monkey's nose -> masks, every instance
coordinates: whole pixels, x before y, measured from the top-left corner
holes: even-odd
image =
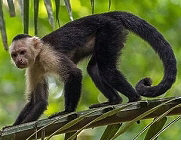
[[[21,58],[19,61],[18,59],[18,64],[24,64],[24,62]]]

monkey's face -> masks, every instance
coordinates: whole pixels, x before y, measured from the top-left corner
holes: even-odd
[[[13,41],[10,47],[10,51],[9,52],[11,56],[12,60],[16,66],[20,69],[28,68],[28,67],[32,66],[35,62],[37,56],[39,52],[34,48],[33,39],[34,38],[24,38],[26,39],[22,39],[15,41]]]
[[[18,48],[20,49],[16,51],[12,51],[11,53],[11,57],[16,66],[21,69],[26,68],[29,66],[29,62],[28,51],[26,48],[22,47],[20,48]]]

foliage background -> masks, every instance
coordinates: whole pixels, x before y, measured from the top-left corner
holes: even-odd
[[[146,20],[157,28],[171,44],[175,53],[177,59],[178,73],[177,80],[171,89],[165,94],[159,97],[180,96],[181,90],[179,89],[181,85],[180,71],[181,55],[181,48],[180,50],[181,42],[180,40],[181,36],[181,0],[150,0],[152,1],[145,0],[141,1],[133,0],[112,0],[110,11],[117,10],[131,12],[141,17]],[[9,125],[13,123],[26,101],[24,97],[24,70],[19,70],[11,64],[9,55],[3,48],[1,40],[0,42],[0,119],[0,128],[6,125]],[[162,79],[163,73],[163,68],[161,62],[158,57],[147,43],[131,33],[129,34],[128,40],[118,66],[129,81],[134,86],[139,79],[147,76],[152,78],[155,85]],[[89,77],[86,72],[86,64],[88,63],[88,59],[79,64],[79,67],[82,68],[84,78],[83,81],[82,96],[77,111],[88,109],[89,106],[94,103],[105,101],[104,97],[96,88]],[[51,114],[58,111],[63,110],[63,105],[64,103],[62,91],[62,85],[54,79],[50,78],[50,88],[49,105],[48,109],[41,118],[45,118]],[[10,44],[13,37],[18,34],[23,32],[22,19],[20,15],[20,10],[16,7],[17,17],[10,18],[7,5],[4,3],[3,7],[5,22],[6,20],[6,27],[9,43]],[[74,19],[76,19],[91,14],[92,10],[89,1],[81,0],[70,0]],[[39,32],[38,36],[41,37],[53,31],[49,24],[45,7],[42,0],[40,0],[40,7],[38,23],[39,27]],[[180,133],[181,131],[181,122],[178,122],[171,127],[160,136],[159,139],[181,139]],[[99,139],[105,127],[100,127],[98,128],[85,130],[79,135],[79,139]],[[140,124],[136,124],[128,131],[117,139],[131,139],[146,125],[151,121],[149,120],[143,120]],[[95,4],[94,13],[108,12],[108,0],[95,0]],[[70,21],[65,5],[61,5],[59,17],[61,26]],[[34,35],[33,22],[33,8],[30,4],[30,35]],[[62,135],[53,137],[53,139],[61,139]],[[125,103],[127,102],[127,98],[122,95]],[[171,119],[176,118],[173,116],[168,118]],[[58,24],[56,22],[56,28],[58,28]],[[148,98],[142,98],[145,100]],[[139,139],[143,139],[141,136]]]

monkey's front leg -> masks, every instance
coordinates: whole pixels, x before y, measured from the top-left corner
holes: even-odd
[[[48,87],[47,83],[44,79],[41,83],[37,84],[37,85],[34,90],[35,91],[32,91],[30,95],[30,99],[28,103],[25,106],[21,112],[13,125],[18,125],[24,123],[33,121],[37,120],[40,116],[46,109],[48,102],[47,104]]]
[[[40,101],[36,103],[34,103],[31,101],[26,104],[24,108],[21,112],[13,125],[14,127],[14,125],[18,125],[20,124],[29,122],[37,120],[43,112],[45,109],[46,111],[47,102],[43,100],[41,101]]]
[[[81,70],[77,68],[73,67],[70,67],[66,73],[67,73],[67,77],[64,81],[64,88],[65,104],[65,110],[61,112],[56,113],[50,116],[49,118],[51,118],[57,116],[62,115],[75,111],[77,107],[80,97],[81,93],[81,88],[82,84],[81,86],[82,77]]]

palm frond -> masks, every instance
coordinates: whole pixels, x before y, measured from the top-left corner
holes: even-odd
[[[39,4],[39,0],[34,0],[34,34],[37,35],[38,35],[38,18]]]
[[[121,123],[117,123],[119,124],[108,125],[105,130],[103,134],[100,139],[101,140],[108,140],[112,138],[117,132],[121,126],[123,124]]]
[[[143,113],[137,117],[135,118],[131,121],[122,126],[120,130],[115,134],[116,135],[111,138],[111,139],[115,139],[126,131],[136,122],[140,120],[146,116],[150,114],[159,108],[166,104],[175,100],[175,98],[169,100],[167,101],[162,103],[151,109],[150,109],[147,111]]]
[[[38,35],[38,20],[39,14],[38,16],[39,10],[39,5],[40,1],[38,0],[31,1],[29,0],[18,0],[18,1],[20,8],[22,18],[23,28],[23,32],[27,34],[29,33],[29,26],[30,15],[29,13],[30,5],[31,3],[34,9],[34,34],[37,35]],[[72,21],[74,20],[73,17],[71,5],[70,0],[55,0],[55,17],[59,27],[60,27],[60,21],[59,16],[60,6],[62,2],[65,4],[67,11],[69,15],[70,20]],[[8,46],[6,30],[5,23],[3,15],[3,11],[2,7],[3,5],[3,1],[1,1],[0,6],[0,27],[2,39],[3,45],[6,51],[7,49],[8,51]],[[55,29],[55,23],[53,11],[52,2],[51,0],[44,0],[44,4],[46,8],[49,22],[53,30]],[[16,16],[16,12],[15,10],[16,6],[13,1],[14,0],[7,0],[9,11],[9,13],[11,17],[15,17]],[[94,12],[94,0],[91,0],[92,12],[93,14]],[[110,6],[110,1],[109,3],[109,8]]]
[[[145,128],[141,130],[133,139],[133,140],[138,139],[138,137],[142,134],[151,126],[155,123],[159,121],[169,114],[170,112],[177,108],[181,106],[181,104],[179,104],[169,109],[165,112],[153,120],[151,123],[144,127]]]
[[[150,139],[162,129],[167,120],[167,117],[163,117],[163,118],[153,123],[150,127],[145,137],[145,140],[149,140]]]
[[[99,116],[90,122],[85,125],[74,134],[70,137],[67,139],[71,140],[75,138],[81,131],[89,126],[94,123],[106,118],[113,115],[126,108],[127,107],[131,106],[132,104],[131,103],[126,105],[125,105],[119,108],[114,109],[109,111],[105,113],[100,116]]]
[[[49,137],[46,139],[50,139],[52,135],[66,133],[66,139],[75,139],[78,134],[84,129],[100,126],[108,125],[107,130],[113,133],[106,139],[114,139],[123,133],[127,130],[137,121],[141,119],[152,118],[157,118],[153,122],[159,121],[162,118],[169,115],[176,115],[181,114],[181,108],[179,104],[181,100],[180,96],[175,98],[159,99],[148,101],[141,101],[132,103],[124,104],[112,105],[95,109],[91,109],[75,113],[75,112],[69,114],[54,118],[50,119],[46,119],[28,123],[17,126],[10,127],[3,130],[1,130],[0,139],[35,139],[40,138],[45,139],[45,137]],[[112,124],[118,124],[123,122],[127,122],[128,120],[129,122],[122,125],[118,131],[119,126],[113,125],[111,130],[110,128]],[[104,131],[106,132],[102,134],[108,134],[108,131]],[[107,137],[101,137],[105,139]],[[115,129],[112,128],[115,127]],[[162,132],[157,132],[160,133]]]
[[[23,9],[23,17],[24,29],[24,33],[27,34],[29,33],[29,2],[31,1],[27,0],[23,0],[23,6],[24,4]]]
[[[65,140],[66,140],[74,134],[77,132],[75,131],[76,132],[65,133],[64,141]],[[76,140],[77,139],[77,135],[76,137],[72,140]]]
[[[94,0],[90,0],[91,4],[92,12],[93,15],[94,13]]]
[[[14,3],[13,4],[13,0],[7,0],[9,9],[10,17],[15,17],[16,16]]]
[[[55,123],[60,120],[72,115],[75,114],[74,112],[72,113],[58,117],[52,121],[51,121],[39,129],[33,133],[27,138],[25,139],[28,140],[30,139],[39,132],[42,131],[47,127]]]
[[[54,30],[55,26],[53,13],[52,4],[50,0],[44,0],[44,3],[47,11],[49,22],[53,30]]]
[[[59,28],[60,26],[59,14],[60,8],[60,0],[55,0],[56,12],[56,21],[58,22]]]
[[[0,25],[1,35],[3,43],[3,45],[6,51],[7,50],[8,50],[7,36],[6,31],[4,18],[3,13],[3,9],[2,11],[3,8],[2,1],[0,1]]]
[[[109,1],[108,4],[108,11],[110,11],[112,2],[112,0],[107,0]]]
[[[73,21],[74,19],[73,20],[72,8],[71,7],[70,0],[64,0],[66,6],[69,16],[70,20]]]
[[[61,130],[66,130],[66,129],[71,127],[81,121],[87,116],[95,112],[97,110],[93,110],[93,111],[87,113],[69,122],[54,132],[46,139],[48,140],[58,132],[63,131]],[[77,137],[75,135],[73,139]]]
[[[171,126],[177,122],[181,119],[181,116],[178,116],[177,118],[173,120],[167,125],[163,128],[155,135],[149,140],[154,140],[155,139],[162,133]]]

